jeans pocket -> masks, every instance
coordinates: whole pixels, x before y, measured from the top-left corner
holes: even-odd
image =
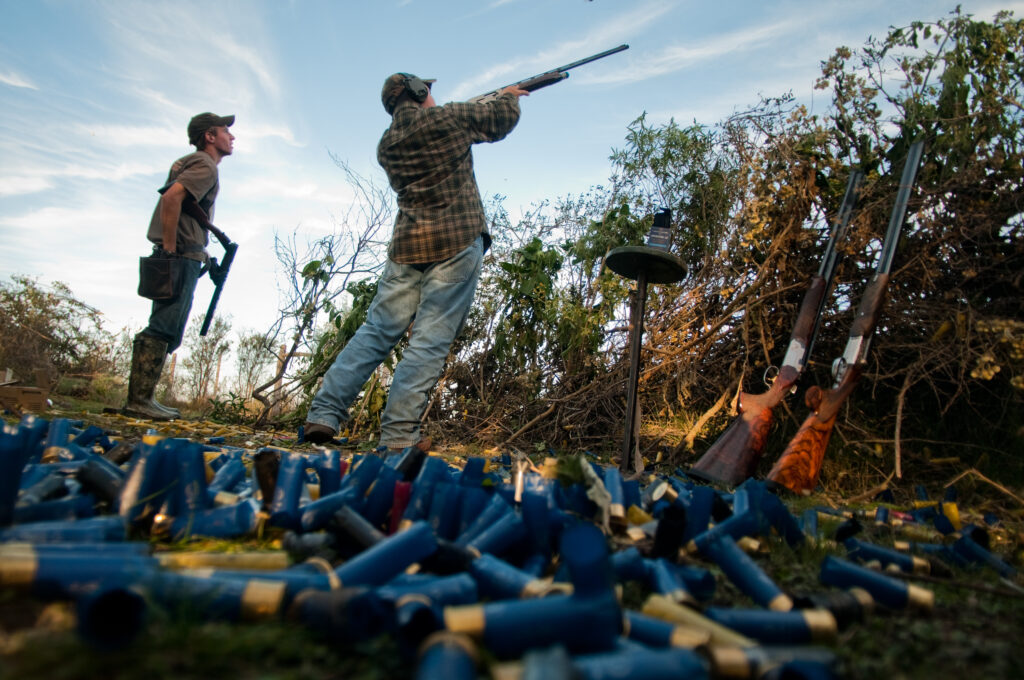
[[[389,257],[386,261],[384,269],[381,275],[381,281],[391,282],[399,279],[405,272],[406,266],[393,262]]]
[[[478,237],[471,245],[450,259],[437,265],[433,273],[434,278],[445,283],[461,283],[473,279],[478,275],[481,265],[483,252],[482,237]]]

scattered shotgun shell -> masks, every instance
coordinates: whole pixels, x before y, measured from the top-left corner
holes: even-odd
[[[849,538],[844,543],[850,558],[859,562],[878,561],[884,568],[894,564],[899,570],[907,573],[922,574],[930,574],[930,563],[924,559],[853,538]]]
[[[911,607],[930,611],[934,605],[934,592],[930,590],[897,579],[833,556],[827,556],[823,562],[820,573],[820,579],[823,584],[844,588],[859,587],[869,592],[876,602],[892,609],[900,609]]]
[[[736,586],[758,604],[774,611],[787,611],[793,608],[793,602],[757,564],[754,560],[741,550],[730,536],[724,534],[704,548],[705,554],[716,563]]]
[[[161,567],[174,570],[200,568],[205,567],[227,569],[274,570],[287,568],[290,563],[289,555],[284,551],[264,551],[256,552],[229,553],[225,552],[173,552],[157,553],[155,557]]]
[[[710,631],[690,626],[672,623],[655,617],[631,610],[625,610],[624,633],[629,639],[654,647],[681,647],[694,649],[705,646],[711,642],[711,635]]]
[[[826,609],[808,609],[779,612],[760,609],[750,609],[715,607],[709,607],[704,610],[704,615],[710,619],[735,631],[765,644],[784,644],[795,645],[809,643],[830,643],[835,641],[838,628],[835,617]]]
[[[647,615],[707,632],[711,636],[710,641],[712,645],[720,645],[736,647],[750,647],[756,645],[755,641],[711,620],[694,610],[674,602],[660,595],[650,595],[644,604],[641,612]]]
[[[447,680],[475,680],[477,676],[476,668],[478,661],[478,655],[474,642],[467,636],[440,630],[426,638],[419,649],[419,655],[415,678],[419,680],[430,680],[443,677]]]

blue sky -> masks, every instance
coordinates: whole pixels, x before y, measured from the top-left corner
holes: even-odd
[[[278,301],[272,245],[275,231],[312,239],[331,231],[352,197],[331,152],[365,176],[385,182],[374,158],[377,141],[390,121],[378,99],[383,78],[398,70],[438,79],[433,91],[439,103],[466,98],[627,42],[631,49],[577,70],[566,81],[524,99],[521,123],[506,141],[476,148],[477,179],[484,195],[503,194],[513,214],[542,199],[577,194],[608,180],[610,150],[623,145],[627,125],[645,110],[651,122],[712,123],[759,100],[790,91],[814,111],[823,112],[828,97],[811,89],[821,64],[839,44],[858,48],[869,35],[883,36],[889,26],[944,17],[957,3],[932,0],[739,0],[717,3],[693,0],[262,0],[203,2],[64,0],[0,0],[0,278],[21,274],[68,283],[79,298],[105,313],[108,330],[145,325],[149,307],[136,295],[137,257],[148,252],[145,231],[170,162],[190,151],[185,130],[189,117],[203,110],[237,115],[235,154],[223,161],[215,223],[241,245],[220,305],[238,328],[266,329],[276,316]],[[1002,8],[1024,16],[1024,1],[960,1],[963,11],[987,20]],[[192,313],[202,315],[213,287],[204,277]]]

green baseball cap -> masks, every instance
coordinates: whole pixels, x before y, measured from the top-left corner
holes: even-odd
[[[219,116],[209,112],[204,112],[193,117],[190,121],[188,127],[189,143],[196,147],[206,131],[214,127],[230,127],[235,122],[235,115]]]

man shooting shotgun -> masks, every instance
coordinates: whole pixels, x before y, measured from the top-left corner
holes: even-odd
[[[904,167],[896,200],[882,247],[881,256],[875,272],[862,296],[843,355],[833,365],[833,388],[826,390],[815,387],[808,389],[805,399],[812,412],[806,419],[768,475],[768,485],[806,495],[816,486],[826,448],[841,406],[856,385],[865,366],[868,350],[880,315],[896,249],[905,217],[908,203],[922,155],[923,142],[919,141],[911,145]]]
[[[428,397],[441,374],[448,352],[469,315],[485,252],[492,242],[473,170],[472,146],[503,140],[520,120],[520,97],[567,77],[566,70],[627,48],[623,46],[466,101],[437,105],[432,88],[436,81],[401,71],[385,78],[380,101],[392,121],[378,143],[377,158],[396,194],[398,210],[388,250],[388,259],[366,319],[324,374],[321,386],[311,403],[300,436],[312,444],[330,443],[350,417],[349,408],[372,373],[384,361],[415,319],[415,330],[396,368],[380,424],[380,445],[397,452],[412,446],[429,451],[430,439],[421,436],[420,425],[429,402]]]
[[[628,45],[624,44],[591,56],[514,83],[505,87],[512,87],[530,92],[559,82],[569,77],[569,70],[628,49]],[[497,97],[504,88],[500,88],[467,100],[471,103],[481,103],[489,101]]]
[[[858,189],[864,174],[856,170],[851,172],[840,208],[818,272],[812,278],[801,305],[782,364],[768,391],[759,395],[740,392],[737,407],[739,415],[690,470],[687,474],[702,480],[737,485],[753,474],[757,463],[763,454],[773,419],[773,410],[795,387],[810,356],[826,298],[831,285],[838,257],[838,245],[844,239],[856,202]]]

